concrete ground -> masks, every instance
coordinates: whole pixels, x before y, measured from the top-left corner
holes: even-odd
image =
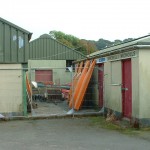
[[[46,102],[36,102],[38,107],[32,111],[33,116],[44,115],[59,114],[65,114],[67,113],[69,109],[67,104],[66,101],[57,101],[55,102],[56,101],[48,103]]]
[[[56,114],[65,115],[70,109],[67,103],[67,101],[66,101],[56,100],[58,101],[48,102],[41,102],[37,101],[36,104],[37,102],[37,108],[36,108],[32,110],[32,115],[35,116],[53,115]],[[80,108],[82,109],[76,112],[73,113],[86,113],[97,112],[100,110],[95,110],[95,109],[91,107],[92,108]],[[30,117],[31,115],[31,114],[29,115]]]
[[[131,136],[122,134],[118,132],[104,129],[92,125],[90,118],[66,118],[64,119],[60,119],[38,120],[32,120],[16,121],[0,122],[0,150],[142,150],[140,149],[146,150],[150,150],[150,138],[147,136]],[[146,135],[150,135],[149,133]]]

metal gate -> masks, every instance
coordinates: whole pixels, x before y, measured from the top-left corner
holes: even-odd
[[[72,106],[69,106],[71,98],[70,100],[71,91],[75,91],[75,86],[73,80],[74,80],[74,76],[76,73],[74,69],[72,68],[67,69],[65,68],[30,68],[29,72],[28,72],[30,84],[31,84],[32,94],[31,98],[32,102],[31,109],[31,115],[33,116],[37,116],[58,115],[77,114],[92,113],[99,112],[101,108],[99,106],[99,93],[98,86],[99,88],[98,77],[98,67],[95,67],[94,72],[88,85],[88,87],[84,96],[84,99],[79,110],[75,110],[74,107],[74,99],[72,99]],[[37,81],[37,77],[38,75],[38,79]]]

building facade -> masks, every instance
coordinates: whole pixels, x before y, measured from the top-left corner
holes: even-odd
[[[72,66],[74,64],[72,62],[76,60],[85,58],[85,55],[73,49],[72,49],[56,40],[50,37],[51,36],[47,34],[43,34],[45,35],[42,35],[38,38],[30,42],[30,58],[28,62],[29,69],[32,70],[32,79],[30,80],[35,80],[36,72],[38,73],[38,69],[40,71],[40,75],[44,78],[45,76],[44,74],[49,71],[52,77],[48,80],[50,80],[55,83],[57,82],[58,83],[63,84],[71,82],[71,76],[69,71],[67,68]],[[45,79],[40,79],[43,80]]]
[[[26,99],[24,90],[23,85],[24,74],[23,69],[24,64],[28,62],[29,56],[29,40],[31,39],[32,33],[10,22],[5,20],[2,18],[0,18],[0,81],[1,85],[0,90],[0,113],[10,116],[17,115],[24,115],[26,110],[24,106]]]
[[[133,41],[114,46],[105,49],[95,53],[91,54],[89,57],[97,59],[97,65],[100,69],[94,73],[95,78],[97,78],[98,84],[95,85],[93,89],[96,90],[97,94],[96,96],[99,97],[99,102],[95,102],[102,107],[104,106],[106,110],[111,110],[119,117],[127,118],[134,122],[138,120],[139,124],[150,124],[150,110],[149,112],[150,104],[150,91],[149,93],[150,85],[150,70],[149,66],[150,62],[150,36],[146,36],[141,38],[133,40]]]

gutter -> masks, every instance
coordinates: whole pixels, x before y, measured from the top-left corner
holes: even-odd
[[[136,45],[136,47],[140,49],[140,48],[149,49],[150,49],[150,45]]]

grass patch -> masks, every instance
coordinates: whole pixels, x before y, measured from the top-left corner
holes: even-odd
[[[126,125],[122,124],[123,123],[119,121],[113,122],[107,122],[105,118],[101,116],[98,117],[92,117],[90,118],[91,122],[91,125],[94,126],[95,126],[106,129],[117,131],[121,133],[131,135],[135,135],[139,134],[143,131],[150,131],[150,128],[146,128],[138,129],[132,127],[128,124],[129,125],[125,124]]]
[[[150,127],[146,127],[144,128],[139,129],[142,131],[148,132],[146,131],[150,132]]]
[[[121,129],[120,126],[117,125],[112,123],[113,122],[106,122],[105,118],[103,117],[92,117],[90,118],[91,122],[92,125],[107,129],[114,130],[120,130]]]

